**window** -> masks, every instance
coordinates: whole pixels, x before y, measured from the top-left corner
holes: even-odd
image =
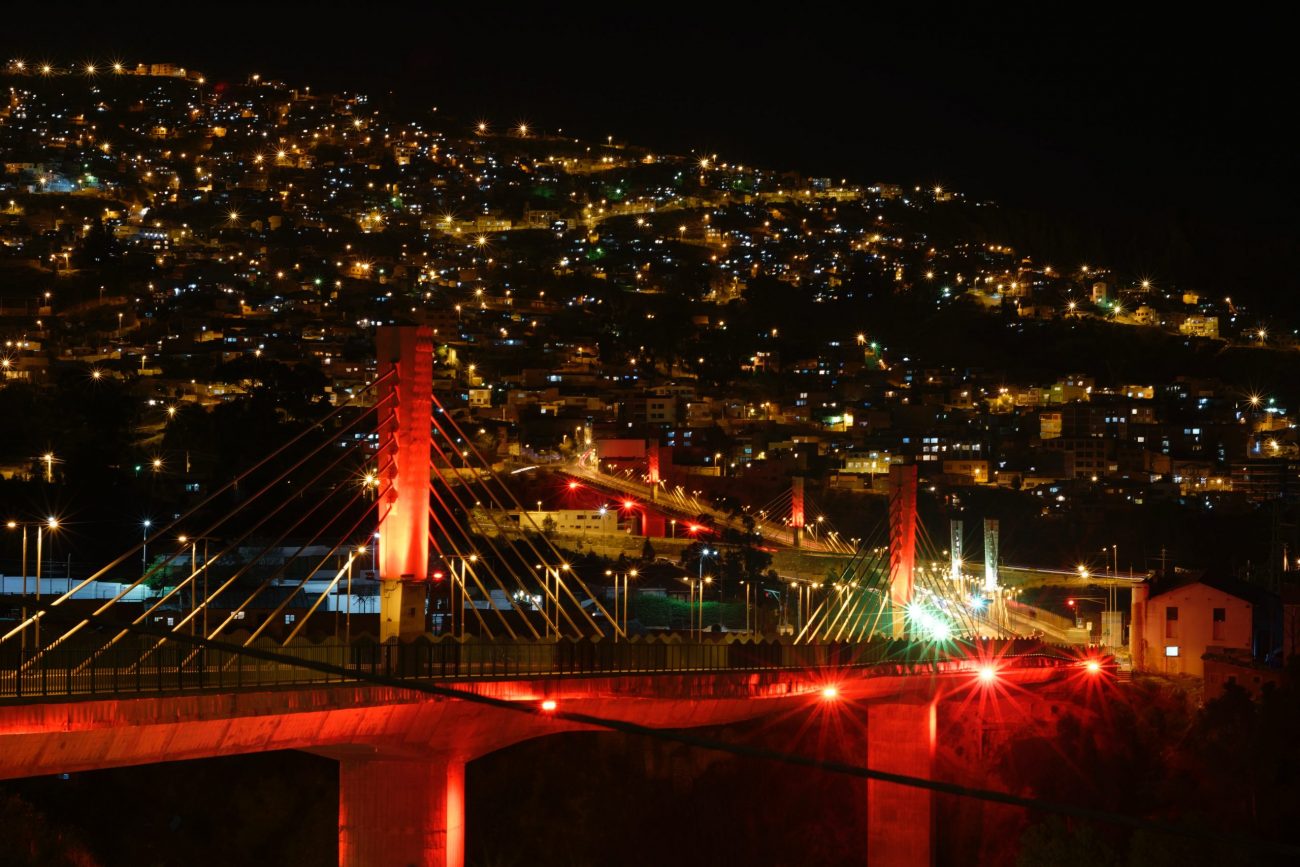
[[[1165,657],[1180,657],[1180,650],[1179,646],[1165,646]]]
[[[1214,608],[1212,612],[1212,640],[1224,640],[1226,633],[1226,608]]]
[[[1166,638],[1172,638],[1177,637],[1178,613],[1178,607],[1169,605],[1166,609]]]

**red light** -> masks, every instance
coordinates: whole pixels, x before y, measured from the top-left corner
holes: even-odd
[[[445,576],[442,571],[434,571],[432,575],[434,581],[437,582],[442,581]]]
[[[557,701],[548,698],[541,703],[541,708],[543,711],[550,712],[555,711],[557,707]]]
[[[567,484],[570,490],[574,490],[579,487],[579,483],[576,481],[571,481]]]
[[[1098,660],[1092,659],[1087,661],[1086,668],[1089,673],[1095,674],[1101,671],[1102,665]]]
[[[695,524],[691,524],[688,528],[689,533],[694,533],[698,532],[702,529],[700,525]]]
[[[833,686],[827,686],[821,690],[822,699],[831,700],[836,699],[839,695],[838,688],[832,685]]]
[[[996,677],[996,670],[991,666],[985,666],[979,669],[978,675],[981,681],[988,683],[992,682]]]
[[[1071,607],[1075,606],[1075,600],[1073,599],[1067,599],[1067,603],[1066,604]]]
[[[634,501],[628,500],[624,502],[624,508],[629,510],[635,508],[636,504]]]

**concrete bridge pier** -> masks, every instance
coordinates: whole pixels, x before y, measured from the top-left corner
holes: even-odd
[[[933,793],[927,790],[869,779],[867,786],[867,863],[872,867],[931,867],[935,861]],[[916,703],[897,701],[869,704],[867,711],[867,766],[876,770],[933,780],[937,734],[937,707],[934,702]]]
[[[339,763],[339,860],[341,867],[464,867],[465,806],[464,801],[465,761],[452,758],[421,759],[380,757],[344,758]]]

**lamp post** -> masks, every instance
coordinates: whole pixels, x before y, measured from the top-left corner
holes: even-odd
[[[26,598],[28,586],[27,579],[27,524],[20,524],[16,521],[12,520],[7,522],[8,529],[17,529],[21,527],[22,535],[22,549],[21,560],[23,604],[21,610],[21,618],[25,622],[27,617]],[[26,651],[27,631],[24,628],[21,638],[21,650]]]
[[[147,547],[149,530],[152,525],[152,521],[147,518],[142,521],[142,578],[147,574],[148,568]]]
[[[448,592],[449,612],[452,622],[451,630],[454,637],[463,637],[465,620],[464,610],[468,597],[466,578],[471,563],[477,563],[478,558],[477,554],[450,556],[444,558],[448,564],[450,575]],[[455,613],[459,602],[459,636],[456,631],[458,619]],[[460,564],[460,569],[458,574],[456,567],[457,560]]]
[[[37,533],[35,587],[35,598],[38,610],[41,597],[42,556],[42,548],[44,531],[48,529],[51,534],[59,527],[59,521],[51,515],[45,522],[36,522]],[[33,625],[35,650],[39,651],[41,646],[40,639],[40,624],[39,611]]]
[[[1116,582],[1118,578],[1118,555],[1117,544],[1111,544],[1109,548],[1112,559],[1112,571],[1111,580],[1107,595],[1107,610],[1115,610],[1118,608]]]
[[[194,613],[196,609],[196,592],[195,588],[196,568],[196,554],[194,549],[197,544],[191,545],[186,535],[180,535],[177,540],[180,544],[182,554],[187,546],[191,551],[191,573],[188,579],[190,593],[189,620],[189,630],[192,637],[194,633]]]
[[[701,549],[698,564],[698,579],[700,583],[699,589],[700,599],[699,612],[700,630],[701,634],[703,630],[703,607],[704,585],[703,566],[705,557],[716,556],[718,552],[705,547]],[[719,580],[721,595],[721,577]]]
[[[745,631],[747,635],[751,633],[751,601],[752,583],[746,579],[739,582],[744,587],[745,597]]]
[[[629,579],[638,575],[637,570],[633,569],[619,573],[609,570],[605,571],[606,576],[613,578],[615,630],[614,642],[618,643],[620,630],[626,637],[628,618],[628,599],[630,594]],[[623,589],[621,597],[621,627],[619,626],[620,612],[620,605],[619,582],[620,576],[622,579]]]
[[[197,606],[197,589],[198,573],[202,571],[204,607],[202,617],[203,624],[202,628],[204,637],[208,636],[208,543],[211,538],[206,536],[194,537],[179,535],[178,540],[183,547],[188,544],[191,550],[190,601],[190,632],[193,636],[195,629],[195,619],[192,615]],[[197,541],[205,541],[205,551],[201,567],[197,561]]]
[[[689,578],[685,579],[688,586],[690,595],[688,604],[689,630],[692,639],[697,639],[697,624],[700,632],[702,632],[703,591],[704,587],[703,579],[694,579]],[[699,602],[698,609],[696,602],[698,597]]]

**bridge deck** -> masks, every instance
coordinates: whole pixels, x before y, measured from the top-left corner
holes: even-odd
[[[293,646],[257,645],[256,651],[273,651],[276,659],[258,658],[230,645],[200,648],[182,641],[141,640],[125,641],[98,655],[73,647],[57,647],[28,658],[0,664],[0,703],[63,698],[156,694],[183,691],[227,691],[282,686],[359,682],[376,677],[437,681],[465,681],[521,678],[565,678],[610,675],[696,674],[858,669],[863,676],[890,676],[972,670],[991,661],[1023,668],[1077,666],[1081,661],[1071,652],[1030,640],[988,640],[942,645],[886,640],[858,643],[797,644],[773,642],[635,642],[618,644],[598,641],[520,642],[463,642],[447,640],[404,645],[330,644]]]

